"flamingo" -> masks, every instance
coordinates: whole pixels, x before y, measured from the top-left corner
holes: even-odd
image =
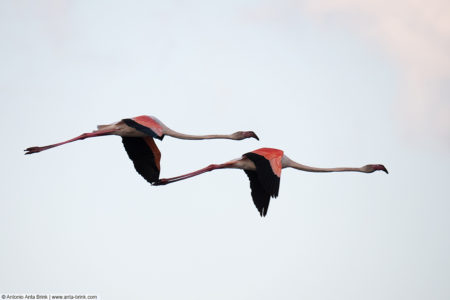
[[[143,115],[138,117],[122,119],[121,121],[106,125],[98,125],[96,130],[90,133],[84,133],[76,137],[66,141],[41,147],[30,147],[24,150],[26,154],[33,154],[72,142],[89,138],[108,135],[116,135],[122,137],[122,142],[129,157],[132,161],[137,172],[146,180],[150,183],[154,183],[159,179],[161,154],[153,139],[163,140],[166,135],[176,138],[190,140],[217,139],[221,139],[242,140],[248,138],[254,138],[259,140],[258,136],[252,131],[239,131],[232,134],[224,135],[212,134],[214,135],[191,135],[177,132],[169,128],[155,117]]]
[[[244,170],[250,180],[251,196],[256,207],[262,217],[266,216],[268,210],[270,199],[278,196],[280,182],[281,172],[283,168],[292,168],[303,171],[312,172],[353,172],[372,173],[376,171],[381,171],[388,172],[384,165],[378,164],[371,164],[359,167],[316,168],[304,165],[296,162],[287,157],[282,150],[270,148],[262,148],[244,154],[241,158],[235,159],[222,164],[212,164],[202,169],[176,177],[160,179],[152,185],[164,185],[199,175],[203,173],[219,169],[239,169]]]

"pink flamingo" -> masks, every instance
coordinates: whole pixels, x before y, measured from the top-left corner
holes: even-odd
[[[108,135],[114,135],[121,136],[124,147],[129,157],[133,162],[136,171],[150,183],[154,183],[159,179],[161,154],[153,139],[163,140],[166,135],[176,138],[190,140],[217,139],[221,139],[242,140],[248,138],[254,138],[260,140],[253,131],[239,131],[232,134],[224,135],[213,134],[211,135],[190,135],[177,132],[169,128],[155,117],[142,115],[137,117],[124,119],[109,125],[99,125],[97,130],[90,133],[84,133],[76,137],[66,141],[41,147],[30,147],[24,150],[26,154],[33,154],[72,142],[89,138]]]
[[[261,216],[266,216],[269,205],[270,199],[278,196],[281,173],[282,168],[292,168],[303,171],[314,172],[353,172],[372,173],[376,171],[383,171],[388,173],[387,169],[381,164],[371,164],[359,167],[316,168],[300,164],[292,160],[285,155],[282,150],[270,148],[261,148],[245,154],[240,158],[221,164],[212,164],[202,169],[183,175],[156,181],[153,185],[164,185],[199,175],[203,173],[219,169],[241,169],[249,176],[252,199]]]

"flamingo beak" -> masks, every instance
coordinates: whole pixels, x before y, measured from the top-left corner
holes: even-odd
[[[387,174],[389,174],[388,170],[386,169],[384,165],[377,165],[377,168],[375,169],[383,171]]]
[[[251,137],[256,138],[254,139],[259,140],[259,137],[254,133],[256,132],[250,131],[249,131],[245,133],[246,137],[250,138]]]

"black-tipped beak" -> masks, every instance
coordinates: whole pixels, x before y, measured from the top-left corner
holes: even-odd
[[[388,170],[386,169],[384,165],[380,165],[380,170],[384,171],[386,174],[389,174]]]
[[[252,131],[251,130],[249,137],[252,137],[259,141],[259,137]]]

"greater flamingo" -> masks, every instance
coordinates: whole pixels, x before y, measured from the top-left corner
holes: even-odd
[[[159,179],[161,154],[153,139],[155,138],[161,140],[167,135],[176,138],[190,140],[215,139],[221,139],[242,140],[248,138],[254,138],[260,140],[253,131],[239,131],[232,134],[224,135],[190,135],[177,132],[169,128],[155,117],[142,115],[137,117],[124,119],[120,121],[109,125],[99,125],[97,130],[90,133],[84,133],[72,139],[62,142],[46,146],[38,147],[30,147],[24,150],[26,155],[36,153],[71,142],[88,138],[107,135],[114,135],[121,136],[124,147],[129,157],[133,162],[136,171],[150,183],[154,183]]]
[[[221,164],[212,164],[202,169],[183,175],[171,178],[160,179],[152,185],[164,185],[189,178],[212,170],[229,168],[232,169],[242,169],[249,176],[252,199],[261,216],[266,216],[271,196],[275,199],[278,195],[281,173],[282,168],[293,168],[304,171],[313,172],[357,172],[370,173],[381,170],[388,173],[387,169],[381,164],[371,164],[360,167],[316,168],[300,164],[292,160],[285,155],[282,150],[270,148],[261,148],[245,154],[240,158]]]

